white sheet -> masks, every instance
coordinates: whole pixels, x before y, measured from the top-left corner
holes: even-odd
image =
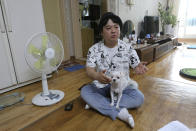
[[[182,123],[178,121],[173,121],[169,123],[163,127],[158,130],[159,131],[191,131],[187,126]]]

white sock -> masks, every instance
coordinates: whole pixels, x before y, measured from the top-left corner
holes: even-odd
[[[85,106],[86,111],[87,110],[91,108],[90,107],[87,103]]]
[[[119,119],[124,121],[128,123],[133,129],[134,125],[134,120],[131,114],[129,114],[128,110],[125,108],[121,109],[121,110],[117,116],[118,119],[119,117]]]

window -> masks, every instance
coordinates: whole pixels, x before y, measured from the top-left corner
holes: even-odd
[[[196,37],[196,9],[195,4],[196,6],[196,0],[181,0],[180,3],[179,13],[178,18],[180,22],[179,23],[179,27],[178,36],[182,38],[191,38]]]

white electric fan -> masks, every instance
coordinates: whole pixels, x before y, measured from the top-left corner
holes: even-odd
[[[46,75],[53,72],[54,71],[59,67],[63,59],[64,55],[64,50],[62,44],[62,43],[57,36],[51,33],[47,32],[45,33],[40,33],[36,34],[30,39],[26,45],[25,50],[25,58],[27,62],[27,63],[35,72],[40,73],[40,76],[42,76],[42,82],[43,92],[42,92],[38,94],[32,99],[32,103],[39,106],[46,106],[54,104],[58,102],[63,99],[64,95],[64,92],[57,90],[48,90],[47,76]]]

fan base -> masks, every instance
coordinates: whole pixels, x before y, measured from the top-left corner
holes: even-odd
[[[48,106],[56,103],[63,99],[64,95],[64,92],[63,92],[59,90],[49,90],[50,94],[48,95],[43,95],[43,94],[42,92],[38,94],[32,99],[32,103],[35,105],[40,106]]]

